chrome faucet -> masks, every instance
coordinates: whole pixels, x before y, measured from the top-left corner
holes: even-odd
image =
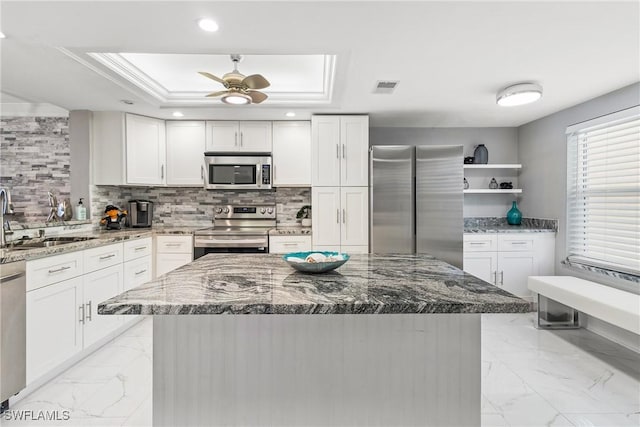
[[[14,210],[9,190],[2,188],[0,190],[0,223],[2,223],[2,227],[0,229],[0,247],[5,247],[7,243],[6,238],[7,235],[13,234],[13,231],[11,229],[9,220],[4,218],[5,216],[14,214]]]

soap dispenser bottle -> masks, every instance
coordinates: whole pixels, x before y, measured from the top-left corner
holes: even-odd
[[[80,198],[79,203],[76,208],[76,220],[86,220],[86,208],[83,204],[83,198]]]

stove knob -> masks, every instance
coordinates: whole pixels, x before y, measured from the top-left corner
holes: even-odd
[[[225,207],[223,211],[224,211],[225,214],[228,214],[229,212],[229,208],[227,207]]]
[[[264,207],[260,209],[260,213],[263,214],[265,214],[266,210]]]
[[[221,214],[223,210],[221,209],[223,208],[216,208],[215,212],[218,214]]]
[[[268,208],[267,211],[268,214],[272,214],[273,212],[273,208]]]

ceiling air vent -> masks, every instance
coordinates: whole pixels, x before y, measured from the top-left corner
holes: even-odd
[[[393,81],[388,80],[384,81],[377,81],[377,83],[374,90],[374,93],[389,94],[393,92],[399,83],[399,81]]]

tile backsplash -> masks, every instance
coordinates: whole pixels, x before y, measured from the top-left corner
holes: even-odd
[[[234,191],[230,190],[218,191],[205,190],[200,188],[168,187],[133,187],[111,186],[91,186],[91,204],[92,220],[101,219],[106,205],[113,204],[125,210],[127,201],[134,199],[141,199],[148,200],[154,203],[154,224],[163,225],[198,226],[211,226],[214,208],[221,205],[254,204],[276,204],[278,223],[282,225],[296,225],[296,212],[304,205],[310,205],[310,188],[279,188],[272,190]]]
[[[43,222],[49,214],[47,191],[52,190],[60,202],[70,196],[70,166],[69,121],[68,117],[0,117],[0,187],[10,189],[16,214],[9,219],[18,222]]]

